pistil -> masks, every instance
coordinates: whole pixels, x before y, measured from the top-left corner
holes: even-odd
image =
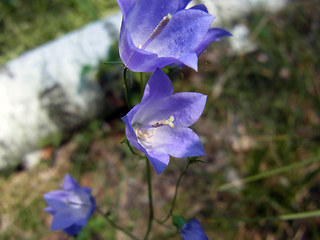
[[[71,200],[67,199],[66,202],[68,205],[72,205],[76,206],[83,207],[87,208],[90,207],[90,206],[91,205],[80,202],[75,202]]]
[[[140,49],[145,49],[151,42],[153,40],[159,35],[168,23],[172,17],[171,13],[166,16],[164,17],[163,18],[150,35],[147,40],[143,45],[139,44],[138,47]]]
[[[175,116],[170,116],[170,118],[169,119],[156,122],[154,124],[150,125],[155,128],[158,127],[166,125],[168,125],[172,128],[174,128],[174,126],[173,122],[175,118],[173,117]]]
[[[133,125],[134,130],[137,137],[137,138],[142,139],[147,139],[151,137],[155,134],[158,127],[169,125],[168,126],[172,127],[170,128],[174,128],[174,124],[173,121],[175,120],[174,116],[170,116],[170,118],[169,119],[161,120],[146,126],[142,126],[141,124],[137,124],[137,123]]]

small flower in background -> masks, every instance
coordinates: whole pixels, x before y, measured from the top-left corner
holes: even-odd
[[[205,5],[197,5],[189,9],[184,9],[191,0],[117,0],[122,12],[123,16],[119,42],[119,52],[122,60],[126,67],[133,71],[140,72],[152,72],[157,68],[161,68],[170,64],[183,64],[192,68],[197,71],[198,65],[198,57],[211,42],[217,41],[222,37],[231,36],[231,34],[225,30],[220,28],[209,28],[215,18],[208,13]]]
[[[126,134],[129,141],[135,148],[145,153],[155,170],[159,174],[165,170],[169,162],[169,155],[179,158],[192,157],[205,155],[204,149],[198,136],[188,127],[195,123],[203,112],[206,100],[206,95],[190,92],[185,92],[177,93],[172,95],[173,91],[172,83],[166,74],[158,68],[152,75],[147,83],[141,103],[132,108],[128,114],[122,118],[126,125]]]
[[[172,219],[173,223],[179,230],[182,236],[183,240],[209,240],[202,228],[199,221],[196,219],[187,220],[180,216],[173,216]]]
[[[183,225],[181,229],[181,233],[183,240],[208,240],[208,238],[204,232],[201,226],[199,221],[197,219],[194,219],[190,220]]]
[[[49,207],[45,208],[45,211],[51,213],[53,216],[53,220],[51,226],[51,231],[58,230],[63,230],[69,235],[74,236],[78,234],[82,228],[82,227],[87,225],[89,217],[92,215],[96,207],[95,200],[91,195],[91,189],[87,187],[81,187],[74,178],[73,178],[68,174],[64,177],[63,190],[58,190],[43,194],[45,200]]]

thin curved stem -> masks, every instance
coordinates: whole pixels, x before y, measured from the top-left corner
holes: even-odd
[[[125,91],[125,98],[126,104],[129,109],[131,108],[130,106],[129,99],[128,94],[129,96],[128,91],[127,76],[127,72],[128,68],[126,67],[124,67],[123,76],[124,85]]]
[[[156,218],[154,218],[154,221],[164,227],[168,229],[173,229],[171,228],[177,229],[171,225],[166,224],[164,223],[160,220]]]
[[[158,222],[161,223],[159,224],[166,222],[172,214],[175,206],[175,204],[177,197],[178,190],[180,183],[181,180],[183,176],[189,167],[191,163],[192,162],[188,160],[187,164],[185,166],[181,172],[176,184],[174,197],[172,202],[171,207],[168,214],[164,220]]]
[[[113,221],[109,218],[110,214],[109,212],[105,213],[100,209],[98,207],[97,209],[105,218],[110,224],[111,225],[115,228],[122,232],[132,239],[136,240],[140,240],[140,239],[127,230],[118,225]]]
[[[150,164],[149,160],[146,157],[146,164],[147,174],[148,190],[149,208],[149,217],[147,231],[144,237],[144,240],[147,240],[151,230],[154,215],[153,208],[152,191],[151,173]]]

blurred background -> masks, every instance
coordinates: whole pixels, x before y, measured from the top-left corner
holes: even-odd
[[[186,68],[165,68],[173,82],[175,92],[194,91],[209,95],[205,111],[193,128],[202,139],[207,155],[201,158],[205,163],[193,164],[183,177],[174,213],[188,218],[197,217],[210,239],[320,239],[320,217],[308,218],[305,212],[316,212],[320,210],[320,83],[319,79],[320,59],[320,6],[317,0],[291,1],[254,0],[204,1],[212,15],[217,16],[214,26],[227,28],[235,36],[212,44],[200,57],[198,73]],[[104,211],[110,210],[115,220],[138,236],[144,233],[148,216],[147,188],[144,161],[132,154],[124,141],[124,123],[119,119],[127,113],[122,86],[123,67],[118,56],[117,40],[121,18],[116,0],[54,0],[0,0],[0,117],[0,148],[0,168],[0,240],[37,239],[47,240],[70,239],[63,232],[50,232],[51,216],[42,210],[46,205],[42,197],[44,193],[60,188],[65,174],[69,173],[83,185],[92,188],[99,207]],[[169,210],[178,176],[186,163],[185,159],[172,159],[167,169],[160,177],[152,171],[155,214],[158,219],[164,218]],[[77,239],[128,239],[110,226],[101,215],[95,213]],[[182,239],[168,220],[165,226],[154,223],[151,239]],[[140,74],[130,73],[130,100],[135,103],[139,102],[140,93],[136,81]],[[299,219],[291,219],[288,214],[302,213]],[[87,99],[91,107],[86,106]],[[49,68],[56,63],[56,68]]]

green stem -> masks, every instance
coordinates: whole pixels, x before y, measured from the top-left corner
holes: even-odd
[[[160,220],[156,218],[154,218],[154,221],[164,227],[168,229],[177,229],[172,225],[170,225],[166,224]]]
[[[152,190],[151,173],[150,164],[148,159],[146,157],[146,164],[147,174],[148,190],[149,208],[149,217],[147,231],[144,237],[144,240],[147,240],[150,232],[151,230],[154,214],[153,209]]]
[[[185,166],[181,172],[176,184],[174,197],[172,202],[171,207],[168,214],[165,219],[159,222],[159,223],[163,223],[167,221],[172,214],[175,206],[175,204],[177,197],[178,190],[180,183],[181,180],[183,176],[187,170],[191,163],[188,159],[187,165],[185,165]]]
[[[125,66],[123,73],[123,77],[125,92],[125,98],[126,104],[129,109],[131,108],[129,102],[128,92],[129,90],[128,91],[127,76],[127,72],[128,68],[126,67]]]
[[[144,77],[143,72],[140,72],[140,95],[141,99],[142,99],[144,91]]]
[[[122,232],[132,239],[137,240],[141,240],[138,238],[130,232],[118,225],[113,221],[109,218],[110,214],[109,212],[105,213],[100,209],[98,207],[97,209],[105,218],[110,224],[111,225],[115,228]]]

